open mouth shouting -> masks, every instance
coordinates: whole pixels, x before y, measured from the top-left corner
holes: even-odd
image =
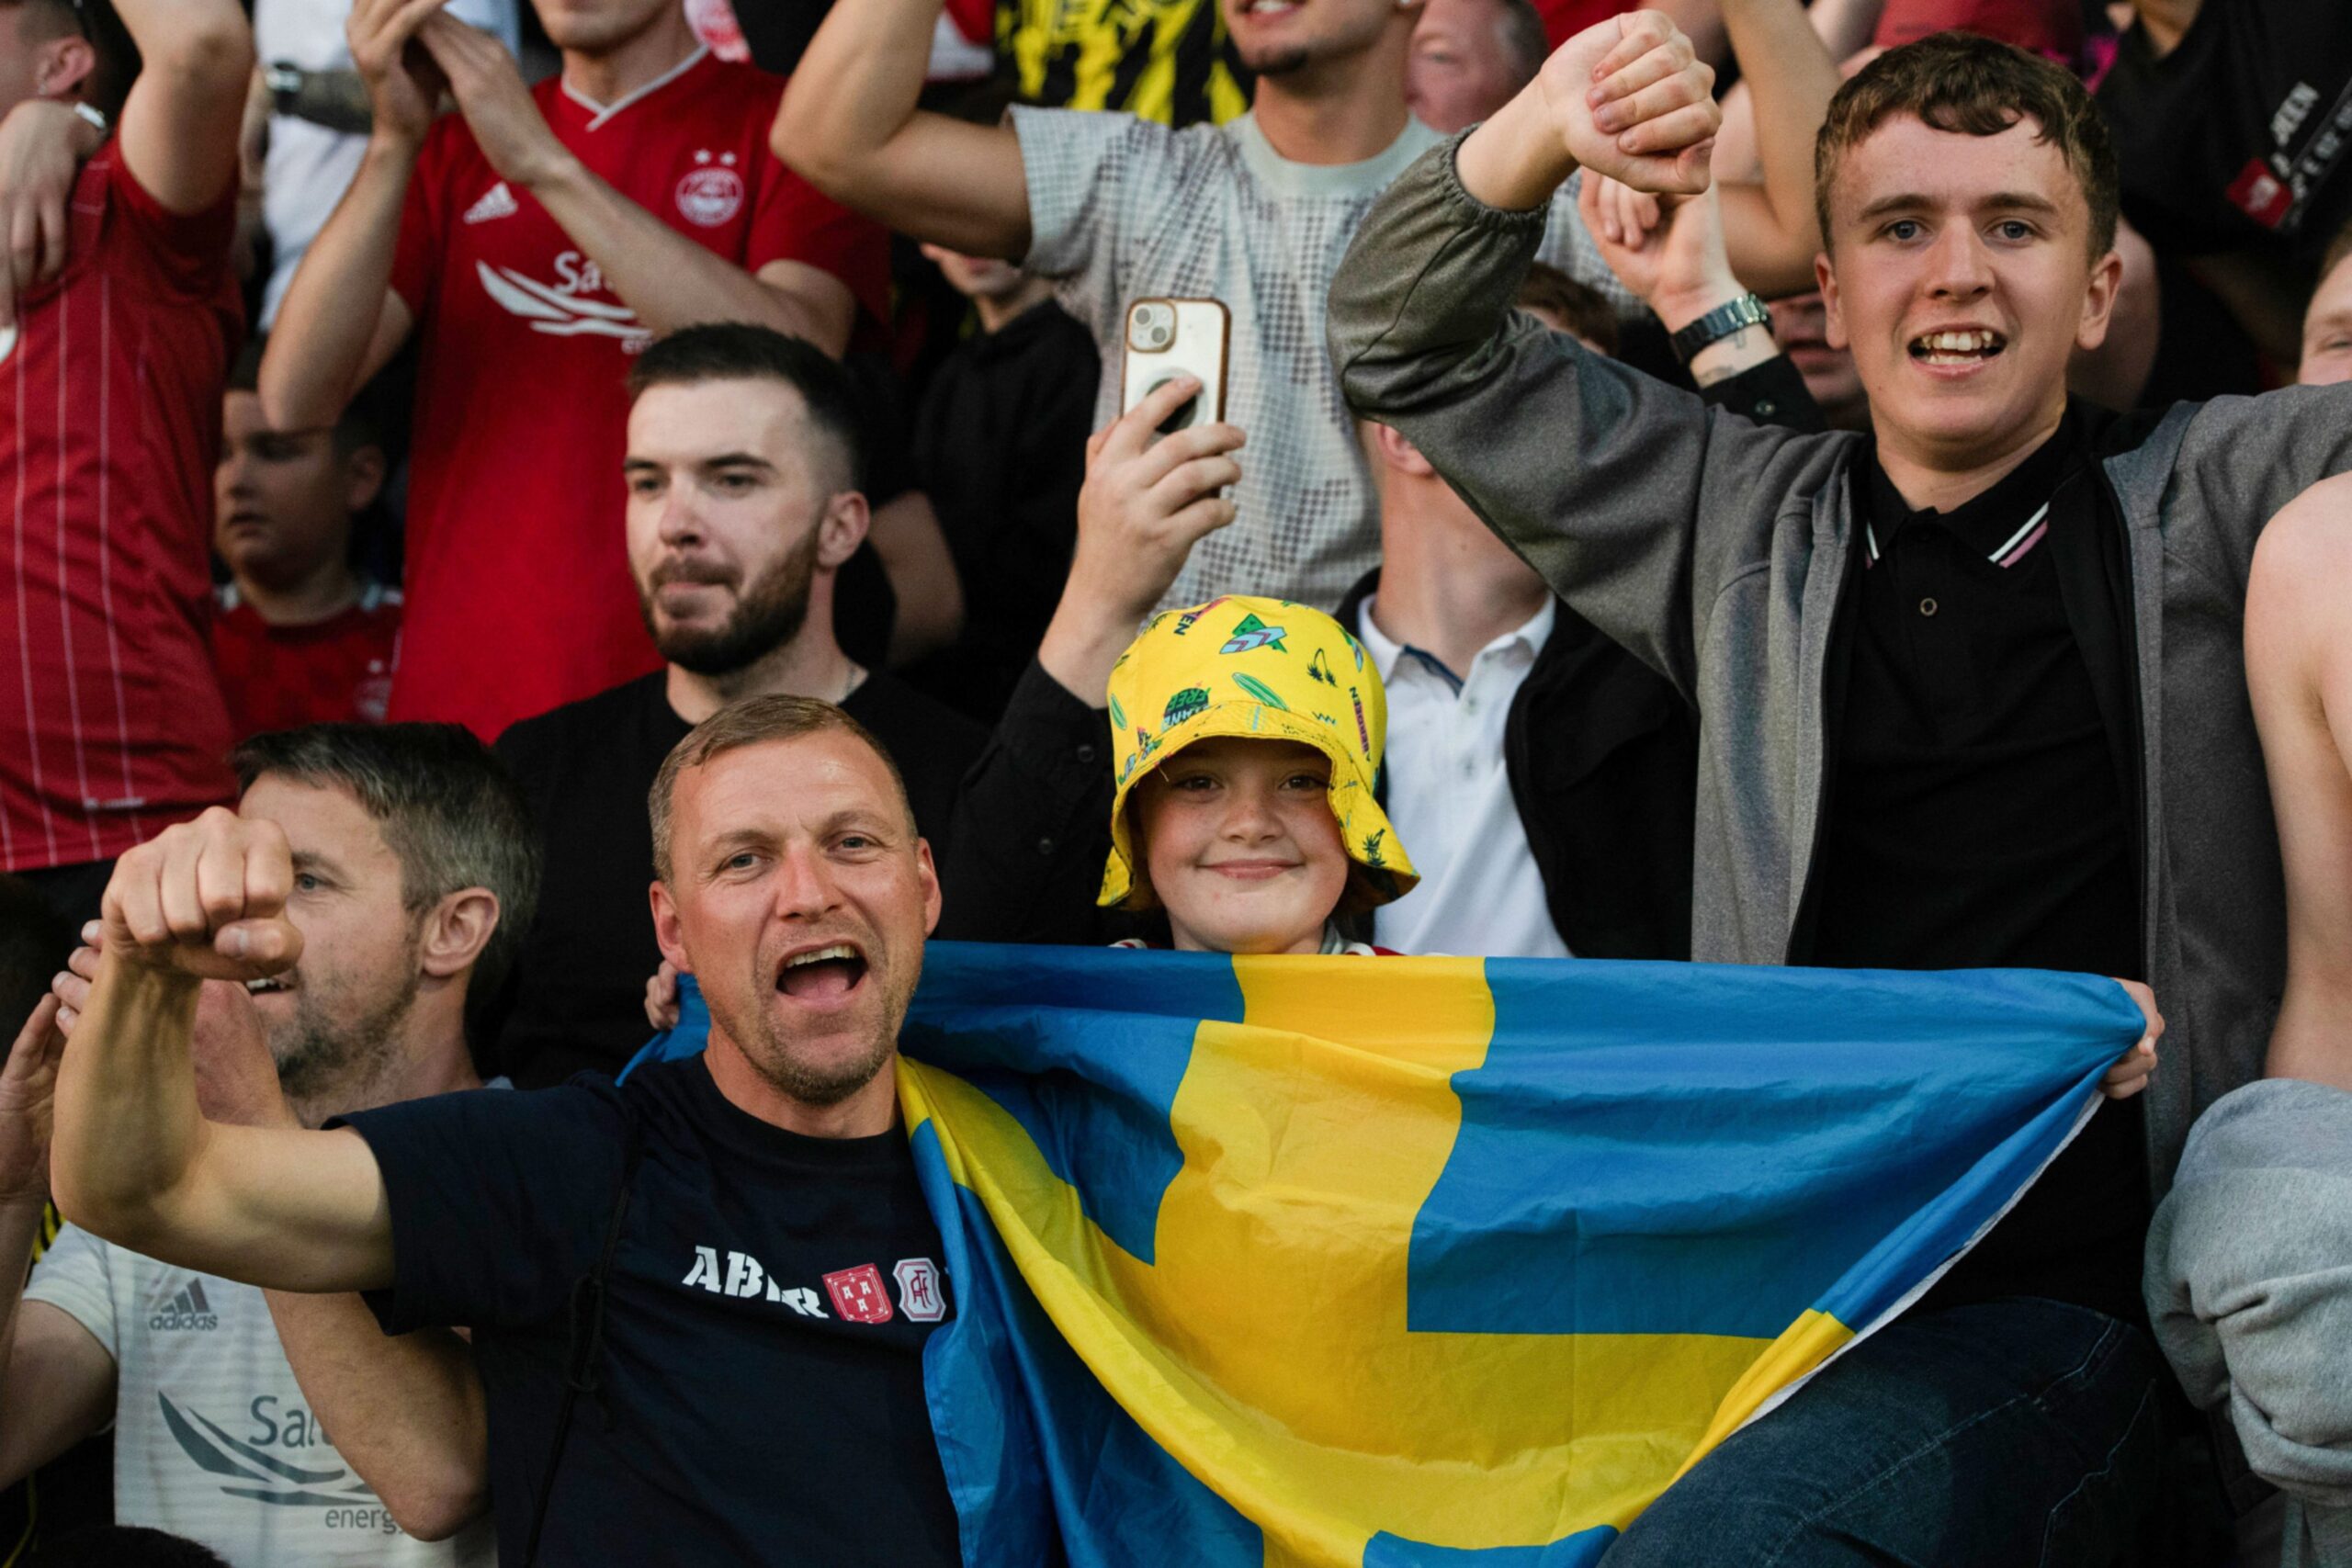
[[[1964,367],[1987,363],[2005,351],[2007,340],[2002,333],[1985,327],[1934,330],[1916,336],[1908,344],[1909,356],[1916,362],[1937,367]]]
[[[868,971],[867,960],[856,944],[845,941],[807,947],[787,953],[778,967],[775,988],[797,1003],[821,1008],[838,1005],[854,998],[865,983]]]
[[[290,991],[293,987],[288,977],[285,976],[251,978],[244,983],[248,995],[256,996]]]

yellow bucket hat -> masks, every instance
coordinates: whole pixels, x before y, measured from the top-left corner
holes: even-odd
[[[1146,909],[1156,902],[1138,869],[1126,809],[1131,789],[1148,771],[1195,741],[1225,736],[1302,742],[1326,754],[1332,765],[1328,798],[1353,865],[1348,907],[1363,909],[1391,901],[1410,890],[1419,879],[1374,792],[1385,745],[1385,703],[1384,685],[1361,644],[1329,615],[1306,605],[1267,598],[1229,596],[1155,616],[1122,655],[1108,682],[1109,713],[1114,753],[1119,757],[1112,814],[1112,846],[1099,903]]]

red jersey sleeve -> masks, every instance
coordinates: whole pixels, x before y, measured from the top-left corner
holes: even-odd
[[[759,176],[743,265],[753,273],[775,260],[801,262],[834,276],[849,288],[861,308],[879,323],[889,321],[889,235],[884,226],[855,215],[815,189],[763,147],[756,154]]]
[[[390,282],[414,317],[421,318],[427,312],[438,278],[445,244],[447,209],[455,156],[466,130],[458,115],[444,115],[429,133],[407,187]]]
[[[232,179],[211,206],[195,214],[177,214],[164,208],[132,173],[117,145],[110,144],[85,173],[98,173],[107,183],[107,200],[119,219],[141,239],[141,249],[169,290],[196,299],[207,299],[221,288],[228,276],[236,220],[237,185]]]

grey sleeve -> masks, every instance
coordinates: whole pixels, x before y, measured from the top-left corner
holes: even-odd
[[[2340,1525],[2352,1544],[2352,1093],[2311,1082],[2268,1078],[2217,1100],[2193,1129],[2173,1188],[2151,1226],[2143,1285],[2154,1330],[2190,1396],[2200,1407],[2225,1404],[2253,1469],[2309,1508],[2313,1528]]]
[[[1510,309],[1547,220],[1544,209],[1516,214],[1485,206],[1462,188],[1453,163],[1458,138],[1418,160],[1372,209],[1334,279],[1330,296],[1329,344],[1347,400],[1359,415],[1394,427],[1418,446],[1482,518],[1579,613],[1693,698],[1700,620],[1719,587],[1745,568],[1765,561],[1777,513],[1840,437],[1802,436],[1711,410],[1697,397],[1589,352]]]
[[[2165,508],[2177,515],[2192,505],[2208,525],[2188,538],[2167,532],[2167,548],[2202,561],[2241,599],[2247,582],[2256,539],[2272,516],[2303,491],[2329,477],[2352,469],[2352,383],[2325,387],[2291,387],[2255,397],[2233,396],[2213,400],[2193,411],[2175,458]]]

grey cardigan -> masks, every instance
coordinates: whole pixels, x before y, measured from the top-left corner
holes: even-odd
[[[1856,532],[1848,478],[1868,446],[1853,434],[1800,434],[1740,420],[1510,312],[1545,216],[1490,209],[1463,189],[1453,165],[1458,138],[1425,155],[1389,188],[1365,220],[1331,286],[1329,344],[1350,405],[1412,439],[1489,525],[1577,611],[1671,681],[1702,715],[1694,845],[1693,957],[1710,962],[1785,962],[1818,834],[1825,779],[1825,701],[1830,634]],[[2267,784],[2243,673],[2241,613],[2256,536],[2277,509],[2319,479],[2352,467],[2352,386],[2176,406],[2135,446],[2104,457],[2103,477],[2128,532],[2145,818],[2142,857],[2146,971],[2169,1026],[2146,1115],[2153,1190],[2162,1194],[2196,1113],[2259,1074],[2285,969],[2283,887]]]

